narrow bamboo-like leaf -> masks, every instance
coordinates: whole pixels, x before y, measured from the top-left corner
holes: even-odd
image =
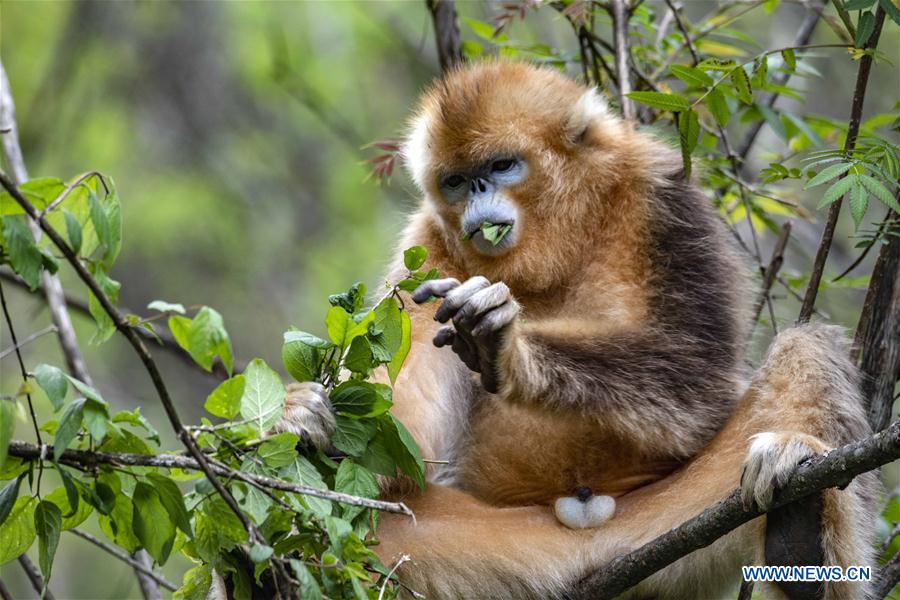
[[[697,68],[679,65],[670,65],[670,70],[674,76],[692,86],[701,87],[705,87],[712,86],[714,82],[713,78],[702,70]]]
[[[879,4],[885,12],[896,24],[900,25],[900,9],[894,4],[894,0],[879,0]]]
[[[705,102],[707,107],[718,125],[725,127],[728,123],[730,116],[730,112],[721,91],[717,89],[713,89],[706,95]]]
[[[858,228],[865,214],[868,207],[868,200],[869,194],[863,185],[855,185],[851,190],[848,200],[852,215],[856,228]]]
[[[22,474],[6,485],[0,493],[0,525],[2,525],[11,512],[17,498],[20,484],[25,475]]]
[[[804,188],[805,189],[816,186],[831,180],[845,173],[853,166],[852,163],[840,163],[842,164],[833,165],[824,169],[809,181]]]
[[[749,77],[743,67],[738,67],[731,71],[730,77],[736,92],[740,100],[746,104],[752,104],[753,100],[752,89]]]
[[[817,208],[821,208],[838,200],[854,185],[858,185],[858,175],[852,175],[843,178],[829,187],[826,191],[818,204]]]
[[[632,92],[627,95],[629,98],[647,105],[653,108],[677,112],[688,109],[690,105],[687,99],[677,95],[658,92]]]
[[[870,176],[862,173],[859,177],[862,183],[868,191],[872,193],[878,200],[896,212],[900,212],[900,206],[891,193],[879,182]]]
[[[76,255],[80,253],[82,244],[82,227],[79,221],[71,212],[64,208],[62,208],[66,226],[67,234],[71,248]]]
[[[855,41],[855,45],[858,49],[864,47],[875,28],[875,18],[873,13],[869,12],[865,12],[860,15],[857,26]]]

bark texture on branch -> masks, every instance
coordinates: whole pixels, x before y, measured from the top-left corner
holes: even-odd
[[[454,0],[425,0],[432,17],[434,26],[439,62],[441,71],[445,72],[463,60],[460,33]]]
[[[746,508],[742,503],[739,490],[735,490],[728,498],[704,511],[699,515],[630,553],[616,558],[605,567],[583,579],[575,593],[575,597],[587,599],[603,599],[614,598],[636,584],[691,552],[709,545],[739,526],[764,513],[756,507]],[[848,444],[823,455],[815,457],[802,464],[784,487],[776,492],[771,508],[777,508],[827,488],[845,486],[858,475],[900,458],[900,419],[886,429],[866,439]]]

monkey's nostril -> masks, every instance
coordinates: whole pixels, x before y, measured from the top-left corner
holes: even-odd
[[[484,192],[486,191],[486,186],[484,180],[479,179],[478,182],[479,191],[483,193]]]
[[[586,502],[593,494],[591,487],[580,487],[575,490],[576,497],[582,502]]]

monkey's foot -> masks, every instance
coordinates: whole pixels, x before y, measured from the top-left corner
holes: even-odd
[[[827,452],[831,449],[817,438],[809,435],[796,432],[764,432],[752,436],[748,453],[744,461],[741,482],[741,496],[745,505],[750,506],[754,501],[761,509],[768,509],[771,504],[774,491],[785,484],[801,462],[810,457]]]
[[[336,430],[336,422],[332,407],[325,389],[321,384],[314,382],[304,382],[288,384],[283,415],[273,428],[273,433],[289,432],[298,435],[302,440],[306,441],[319,449],[324,449],[329,446],[331,437]]]
[[[601,495],[593,495],[589,488],[579,488],[576,496],[558,498],[554,505],[555,515],[562,524],[571,529],[582,529],[596,527],[607,520],[613,515],[615,508],[615,501],[611,496]]]

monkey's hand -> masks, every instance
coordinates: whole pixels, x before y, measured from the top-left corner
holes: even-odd
[[[472,371],[480,373],[483,387],[490,393],[499,392],[502,383],[497,370],[497,359],[499,351],[512,324],[518,316],[520,308],[503,282],[492,283],[484,277],[476,276],[462,283],[452,278],[426,281],[413,292],[412,297],[415,302],[423,303],[433,296],[445,299],[434,315],[437,322],[446,323],[452,320],[452,325],[441,328],[434,337],[434,344],[439,347],[449,346]]]
[[[316,382],[304,382],[288,384],[283,415],[273,428],[273,433],[291,432],[297,435],[304,441],[319,449],[323,450],[329,447],[331,438],[336,428],[336,421],[331,404],[326,391],[322,385]]]
[[[813,456],[827,452],[830,448],[817,438],[809,435],[796,432],[783,431],[779,432],[764,432],[752,436],[750,446],[743,465],[743,472],[741,478],[741,498],[746,507],[754,503],[762,509],[767,510],[772,502],[774,491],[786,484],[789,479],[801,462]]]

